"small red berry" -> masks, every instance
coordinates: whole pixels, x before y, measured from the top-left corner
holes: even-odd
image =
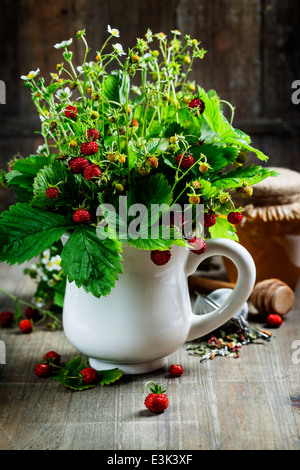
[[[61,360],[61,356],[57,353],[54,351],[48,351],[43,357],[44,361],[48,364],[50,365],[52,364],[59,365]]]
[[[267,325],[270,327],[274,328],[278,328],[282,323],[282,318],[280,315],[276,314],[269,314],[266,320]]]
[[[65,116],[69,118],[74,118],[72,119],[76,118],[77,112],[77,108],[73,106],[69,105],[68,105],[65,110],[64,112]]]
[[[234,225],[234,224],[238,224],[242,221],[243,217],[242,213],[238,212],[232,212],[228,214],[227,218],[228,222],[229,222]]]
[[[27,334],[32,332],[32,322],[28,319],[24,319],[19,322],[19,327],[22,332],[23,333]]]
[[[50,365],[42,363],[41,364],[37,364],[34,369],[35,374],[39,377],[41,378],[45,378],[50,376],[49,375],[51,374],[51,369]]]
[[[151,393],[147,396],[144,402],[144,403],[148,410],[152,412],[153,413],[161,413],[168,407],[169,403],[167,395],[165,394],[165,390],[162,390],[161,386],[152,382],[149,382],[153,384],[153,385],[150,389]],[[147,384],[146,384],[144,388],[145,391],[145,388]]]
[[[171,253],[170,250],[166,250],[162,251],[158,250],[152,250],[151,253],[151,258],[152,262],[158,266],[166,265],[165,264],[169,261],[171,257]]]
[[[205,108],[205,104],[201,99],[197,98],[193,99],[189,102],[189,108],[192,109],[198,108],[197,109],[200,113],[201,115],[204,112]]]
[[[41,316],[38,310],[30,306],[26,308],[24,312],[25,317],[30,320],[31,318],[34,321],[38,320],[40,317]]]
[[[46,191],[46,195],[49,199],[53,199],[53,200],[57,198],[59,195],[59,190],[57,188],[53,187],[49,187]]]
[[[210,212],[205,214],[204,215],[204,226],[206,227],[210,227],[214,225],[215,225],[216,221],[216,215]]]
[[[98,130],[93,128],[94,129],[88,129],[87,134],[88,139],[94,141],[95,141],[99,138],[99,134]]]
[[[170,374],[177,377],[182,375],[184,371],[182,366],[179,364],[177,365],[171,365],[169,369]]]
[[[81,371],[82,377],[83,382],[86,384],[94,384],[97,380],[98,375],[96,370],[90,367],[89,367],[87,368],[86,368]]]
[[[13,321],[14,317],[14,313],[10,311],[4,311],[0,313],[0,325],[4,327],[6,327],[10,326]]]
[[[182,157],[182,154],[179,154],[176,158],[176,162],[177,166],[180,166],[180,168],[186,171],[187,170],[194,164],[194,159],[192,155],[190,154],[184,154]]]
[[[90,221],[90,214],[87,210],[79,209],[78,210],[77,209],[73,215],[73,220],[77,223],[85,223]]]
[[[211,335],[208,340],[208,344],[216,345],[219,344],[219,341],[216,336],[212,335]]]
[[[196,237],[191,238],[193,239],[188,240],[188,244],[189,244],[191,248],[191,252],[199,255],[203,253],[206,249],[206,245],[204,240],[200,238]]]
[[[101,177],[101,170],[96,164],[92,164],[86,167],[85,167],[83,175],[86,180],[89,180],[93,178],[97,178]]]
[[[82,144],[80,148],[81,153],[86,156],[90,156],[96,154],[99,148],[97,143],[93,141],[89,142],[87,142]]]
[[[89,165],[89,163],[87,159],[83,157],[79,157],[75,158],[72,158],[69,162],[69,166],[73,174],[79,174],[83,173],[84,169]]]

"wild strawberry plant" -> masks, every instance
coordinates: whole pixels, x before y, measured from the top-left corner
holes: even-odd
[[[221,99],[214,90],[206,91],[189,78],[195,60],[202,60],[206,53],[199,41],[175,30],[169,39],[164,33],[154,34],[149,29],[143,38],[138,38],[134,46],[126,52],[118,41],[119,31],[108,26],[108,39],[92,56],[83,31],[79,31],[75,37],[54,46],[62,51],[62,61],[57,66],[48,83],[40,75],[39,69],[21,77],[30,93],[41,120],[40,132],[44,142],[33,155],[10,162],[8,171],[1,174],[2,184],[14,188],[17,198],[16,203],[3,213],[0,222],[0,260],[12,264],[27,261],[48,249],[68,231],[69,237],[61,253],[61,266],[66,277],[97,297],[109,294],[122,270],[122,245],[127,244],[146,250],[167,252],[173,244],[187,245],[186,237],[175,236],[177,225],[173,224],[169,236],[151,236],[150,230],[153,220],[146,224],[146,232],[137,237],[119,236],[133,219],[122,217],[135,204],[143,204],[149,213],[153,205],[163,206],[165,211],[175,204],[191,206],[194,221],[197,206],[202,203],[207,223],[202,237],[223,237],[237,240],[233,221],[240,219],[231,197],[231,191],[250,194],[253,185],[274,173],[259,164],[248,163],[248,153],[265,163],[267,156],[251,145],[250,137],[233,126],[234,107]],[[115,236],[99,237],[96,227],[109,221],[97,210],[101,204],[109,204],[116,209]],[[73,40],[83,41],[85,48],[83,62],[80,66],[74,63],[72,48]],[[231,117],[225,118],[225,109],[230,111]]]

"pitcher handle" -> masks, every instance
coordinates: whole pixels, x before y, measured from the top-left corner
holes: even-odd
[[[238,272],[238,276],[236,284],[232,292],[222,305],[212,312],[206,314],[200,315],[191,314],[191,323],[187,341],[190,341],[205,335],[218,328],[235,315],[248,299],[254,286],[256,275],[256,270],[254,262],[250,254],[243,246],[236,242],[228,239],[214,239],[206,240],[206,251],[200,256],[191,252],[189,254],[186,265],[186,275],[188,276],[194,273],[201,262],[212,256],[222,256],[227,257],[236,265]]]

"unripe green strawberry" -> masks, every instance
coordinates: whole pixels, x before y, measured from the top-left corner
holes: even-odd
[[[158,166],[158,159],[155,157],[151,157],[147,158],[147,159],[145,163],[146,166],[152,169],[156,169]]]

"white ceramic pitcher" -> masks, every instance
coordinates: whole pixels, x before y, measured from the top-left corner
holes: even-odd
[[[187,247],[172,246],[171,251],[172,255],[170,260],[165,266],[157,266],[150,260],[150,252],[125,246],[123,253],[124,262],[123,267],[124,273],[120,275],[115,287],[107,297],[97,298],[85,292],[83,288],[77,288],[75,283],[67,283],[63,314],[63,326],[67,339],[79,352],[89,357],[90,366],[98,370],[121,368],[125,374],[146,373],[162,367],[167,356],[174,352],[187,341],[195,339],[205,335],[219,327],[231,318],[243,305],[248,298],[255,282],[255,266],[252,258],[246,249],[236,242],[225,239],[212,239],[206,241],[207,249],[202,255],[193,254]],[[224,304],[214,311],[205,315],[193,315],[188,287],[188,276],[194,273],[200,263],[205,259],[215,255],[229,257],[237,267],[239,275],[235,288]]]

